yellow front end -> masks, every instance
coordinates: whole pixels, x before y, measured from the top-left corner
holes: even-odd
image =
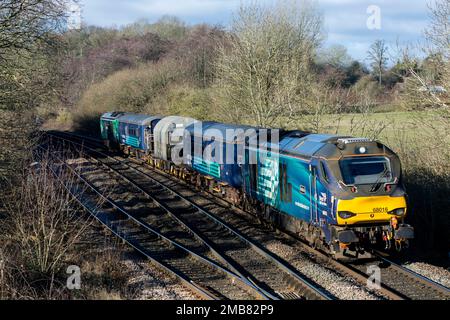
[[[337,219],[338,225],[349,225],[384,222],[389,223],[392,217],[403,218],[406,214],[406,201],[405,197],[376,196],[374,197],[359,197],[349,200],[338,200],[337,211]],[[338,212],[352,213],[353,215],[345,219],[340,216]],[[397,209],[404,209],[403,215],[395,215],[391,213]]]

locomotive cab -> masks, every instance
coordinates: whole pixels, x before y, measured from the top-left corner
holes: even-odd
[[[315,155],[320,161],[322,182],[326,184],[333,201],[332,206],[335,219],[334,224],[331,228],[331,249],[335,252],[343,252],[350,251],[363,252],[367,246],[383,243],[386,249],[390,249],[393,245],[398,250],[408,245],[408,239],[413,238],[413,228],[404,223],[407,211],[406,194],[402,182],[400,161],[397,155],[387,147],[379,142],[360,138],[336,138]]]
[[[119,149],[119,139],[120,139],[119,135],[118,124],[119,124],[118,119],[125,113],[121,112],[107,112],[102,115],[100,119],[100,127],[101,137],[105,146],[109,149]]]

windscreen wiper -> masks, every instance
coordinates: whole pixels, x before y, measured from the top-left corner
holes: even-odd
[[[390,175],[391,175],[391,171],[390,171],[387,166],[385,169],[380,175],[377,180],[371,187],[370,192],[374,192],[378,191],[381,186],[381,183],[380,183],[382,179]]]

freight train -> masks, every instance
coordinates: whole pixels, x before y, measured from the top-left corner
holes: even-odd
[[[101,115],[100,126],[102,139],[108,148],[141,159],[156,168],[160,169],[200,188],[219,195],[236,206],[254,214],[262,221],[302,238],[313,246],[326,251],[337,258],[349,257],[354,258],[370,256],[369,248],[380,247],[384,249],[400,251],[408,246],[408,241],[414,237],[414,229],[404,221],[407,211],[406,193],[402,183],[401,164],[397,155],[385,145],[377,141],[364,138],[262,128],[213,122],[201,122],[191,118],[176,116],[163,117],[119,112],[109,112]]]

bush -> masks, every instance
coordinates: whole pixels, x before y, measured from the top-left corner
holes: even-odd
[[[212,97],[212,89],[203,89],[184,86],[176,86],[169,92],[167,97],[168,111],[169,115],[179,115],[191,117],[200,120],[217,120],[217,114],[214,113],[214,101]]]
[[[138,68],[125,70],[117,72],[110,76],[100,83],[94,84],[85,92],[78,106],[74,120],[77,127],[90,130],[98,130],[98,119],[101,114],[108,111],[117,111],[144,112],[158,114],[165,113],[164,105],[161,102],[161,96],[165,96],[170,85],[180,80],[184,75],[183,71],[180,67],[173,63],[164,62],[156,64],[145,64]]]
[[[133,297],[133,293],[128,286],[130,271],[122,261],[125,246],[111,233],[101,234],[103,229],[92,216],[85,215],[72,196],[61,183],[63,181],[66,187],[81,194],[85,190],[78,185],[74,176],[69,173],[58,172],[56,177],[50,169],[51,164],[48,156],[44,155],[39,165],[35,164],[23,171],[16,183],[4,188],[0,198],[0,299],[110,299],[114,298]],[[82,274],[82,283],[81,290],[68,290],[66,268],[71,265],[81,266]],[[101,202],[93,203],[94,207],[101,207]],[[57,150],[48,151],[50,155]]]
[[[405,169],[405,184],[408,195],[409,205],[410,210],[408,220],[415,228],[415,233],[414,246],[422,253],[429,255],[433,254],[445,257],[449,251],[450,245],[450,214],[448,210],[450,203],[448,195],[450,194],[450,176],[448,172],[440,175],[425,167],[411,167]]]
[[[371,100],[376,101],[379,95],[384,93],[383,92],[383,88],[375,81],[373,79],[370,75],[362,77],[352,88],[352,91],[359,92],[364,92],[364,94],[368,96]]]
[[[43,159],[40,164],[24,170],[18,182],[8,187],[2,195],[1,204],[5,211],[4,228],[0,238],[3,260],[3,280],[8,290],[4,295],[13,298],[45,298],[50,299],[63,297],[66,277],[62,268],[68,253],[82,237],[86,229],[90,226],[91,220],[87,220],[79,211],[75,201],[60,182],[63,181],[69,189],[75,185],[74,177],[61,173],[56,178],[50,169],[49,160]]]

